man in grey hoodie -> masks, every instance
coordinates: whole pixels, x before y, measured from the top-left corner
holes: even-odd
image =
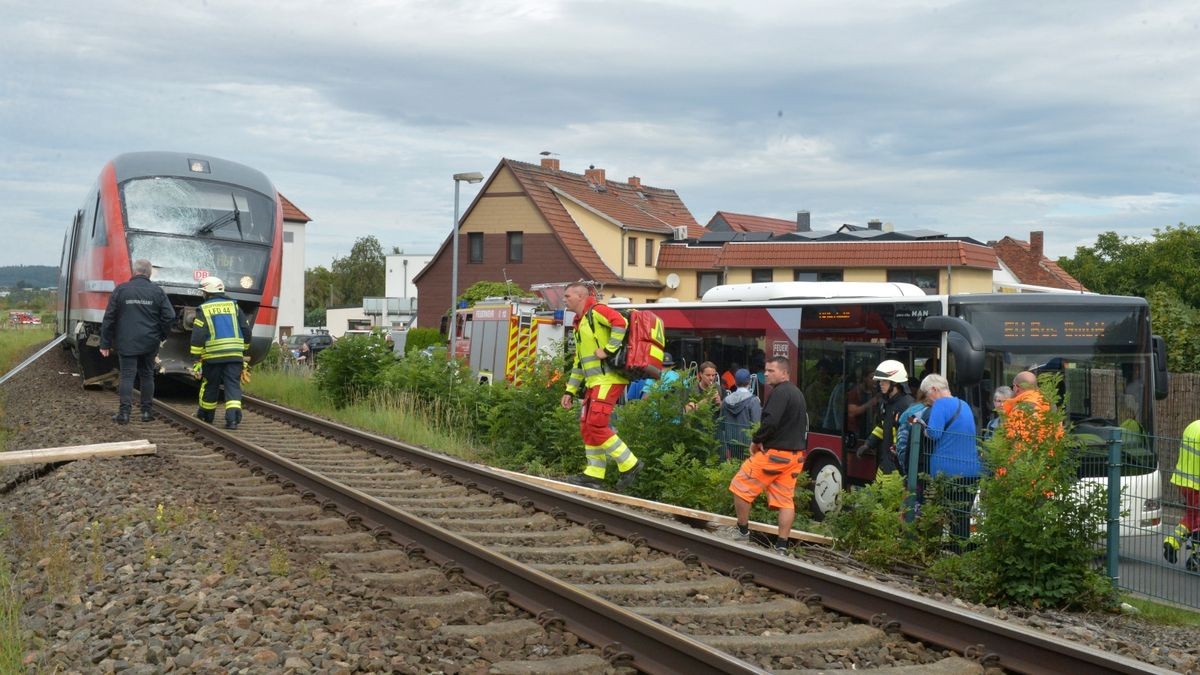
[[[737,388],[726,396],[721,406],[719,428],[719,439],[724,459],[745,459],[750,442],[750,428],[761,421],[762,407],[759,399],[751,390],[752,374],[746,369],[737,369],[734,377]]]

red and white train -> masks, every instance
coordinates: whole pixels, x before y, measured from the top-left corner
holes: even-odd
[[[84,385],[115,367],[115,356],[106,359],[99,354],[99,329],[112,289],[131,278],[131,261],[144,257],[153,264],[152,281],[164,288],[178,315],[161,350],[157,373],[168,375],[190,372],[189,338],[197,307],[203,299],[197,284],[208,275],[223,279],[228,296],[239,304],[253,325],[250,355],[255,363],[266,355],[276,331],[282,260],[282,212],[279,197],[271,181],[261,172],[237,163],[202,155],[167,152],[124,153],[106,164],[68,227],[63,242],[57,300],[56,333],[66,335],[65,343],[77,357]]]

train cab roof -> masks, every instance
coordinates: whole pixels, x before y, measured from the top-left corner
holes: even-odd
[[[215,181],[241,185],[275,199],[276,191],[272,183],[262,172],[239,163],[201,154],[158,151],[123,153],[112,160],[117,183],[121,183],[127,180],[144,177],[173,177]]]

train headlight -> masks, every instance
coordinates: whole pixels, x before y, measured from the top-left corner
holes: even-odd
[[[253,278],[249,276],[242,276],[239,281],[240,286],[245,289],[249,289],[253,287],[254,283]]]
[[[189,159],[188,162],[189,168],[192,172],[201,173],[211,173],[208,160],[194,159]]]

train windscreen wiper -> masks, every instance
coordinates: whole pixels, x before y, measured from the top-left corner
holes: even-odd
[[[240,239],[244,239],[244,235],[240,218],[240,211],[237,205],[236,196],[231,192],[231,197],[233,204],[233,210],[225,215],[221,216],[198,229],[196,234],[208,234],[231,223],[236,223],[237,225]]]

